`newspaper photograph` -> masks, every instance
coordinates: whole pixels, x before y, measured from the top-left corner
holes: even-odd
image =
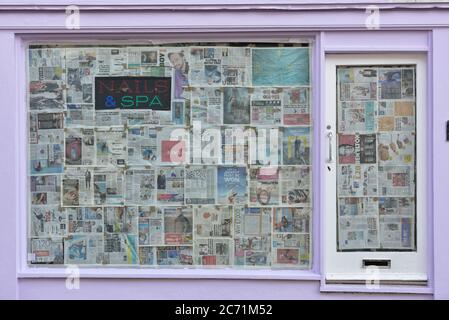
[[[289,48],[286,47],[282,48],[252,48],[252,86],[292,86],[309,85],[310,79],[309,57],[310,53],[310,49],[306,47],[293,47]]]
[[[338,114],[338,129],[340,133],[353,133],[366,132],[368,133],[376,131],[376,111],[380,116],[380,111],[381,107],[379,102],[379,111],[376,110],[376,105],[374,101],[343,101],[339,103]],[[380,119],[378,118],[379,131],[381,126]]]
[[[223,106],[223,124],[250,124],[250,92],[251,88],[237,87],[224,87]]]
[[[125,201],[126,205],[150,205],[155,204],[156,196],[156,184],[155,169],[133,169],[125,171]]]
[[[188,48],[178,47],[172,48],[160,48],[159,52],[160,56],[160,66],[168,66],[172,68],[173,76],[172,94],[172,98],[177,99],[188,99],[188,92],[185,92],[185,88],[189,86],[189,72],[191,72],[190,59],[188,62],[189,54]]]
[[[384,196],[415,196],[415,174],[412,166],[379,166],[378,174],[379,182],[379,195]]]
[[[164,245],[164,227],[163,208],[150,207],[146,206],[139,206],[138,208],[139,218],[138,222],[139,242],[139,246],[149,246]]]
[[[65,107],[65,91],[63,85],[64,81],[51,81],[30,81],[29,86],[29,110],[35,111],[56,110],[63,110]]]
[[[190,157],[189,150],[188,146],[190,145],[189,138],[189,132],[183,127],[174,127],[164,127],[158,130],[157,136],[158,142],[158,153],[160,156],[159,162],[162,164],[183,164],[189,161]]]
[[[66,206],[70,207],[77,206],[89,206],[94,204],[94,188],[96,188],[95,184],[94,175],[94,169],[76,167],[78,168],[68,168],[66,169],[62,178],[62,206]]]
[[[104,230],[103,215],[103,207],[68,207],[64,209],[67,215],[68,225],[68,234],[103,234]]]
[[[288,208],[284,207],[282,208],[274,208],[273,213],[273,233],[311,233],[311,208]]]
[[[96,169],[93,174],[94,200],[95,205],[123,205],[124,193],[124,181],[123,172],[110,169]],[[89,170],[87,170],[86,175],[88,174]],[[86,182],[90,181],[90,177]],[[89,185],[88,185],[90,190],[90,183]]]
[[[217,203],[220,204],[230,205],[239,204],[246,204],[248,195],[247,192],[247,174],[246,167],[229,167],[219,166],[217,169]]]
[[[281,205],[296,206],[311,206],[312,195],[311,184],[311,168],[304,166],[296,167],[298,166],[284,166],[280,168],[280,185]]]
[[[378,143],[379,165],[413,165],[415,162],[415,134],[412,132],[400,132],[396,133],[378,133]]]
[[[305,269],[310,268],[311,263],[310,244],[310,234],[278,233],[280,234],[273,234],[272,253],[272,268],[286,268]]]
[[[379,86],[380,94],[379,92],[380,99],[401,99],[402,95],[401,84],[401,69],[385,68],[387,69],[379,69]]]
[[[232,237],[233,233],[233,228],[232,230],[233,223],[232,219],[233,215],[233,210],[231,206],[202,206],[194,209],[194,235],[198,237]]]
[[[338,152],[339,164],[376,164],[376,134],[357,134],[338,134]]]
[[[193,251],[191,246],[165,246],[163,247],[156,247],[157,265],[160,266],[176,266],[193,265]]]
[[[65,119],[65,124],[66,128],[81,127],[91,127],[95,126],[95,112],[93,104],[67,104],[67,111]]]
[[[70,166],[91,166],[95,165],[96,160],[95,141],[95,132],[93,128],[91,129],[79,128],[81,129],[67,129],[65,136],[65,165]]]
[[[164,222],[164,241],[166,245],[187,245],[192,244],[193,223],[192,218],[193,218],[192,207],[167,207],[163,208]]]
[[[90,234],[76,234],[70,236],[66,239],[64,239],[64,254],[65,264],[84,265],[94,265],[103,263],[103,252],[104,248],[103,239],[102,235]]]
[[[129,127],[128,130],[127,148],[128,156],[128,165],[133,166],[146,165],[150,165],[154,164],[158,162],[157,141],[157,128],[150,127],[146,126],[140,127]]]
[[[199,238],[195,240],[194,245],[195,264],[205,266],[218,266],[229,265],[231,264],[232,246],[232,239],[222,238]]]
[[[184,100],[173,100],[171,106],[172,111],[171,114],[171,122],[175,125],[181,125],[185,124],[186,121],[185,116],[186,113],[185,102]],[[160,111],[161,114],[164,111]]]
[[[278,167],[263,167],[257,168],[251,167],[249,173],[250,173],[249,192],[249,205],[255,206],[279,205],[279,171]]]
[[[309,126],[311,123],[310,93],[308,87],[296,87],[292,88],[282,88],[283,124],[286,125],[296,125]]]
[[[202,126],[209,125],[219,125],[223,122],[222,118],[223,114],[223,93],[222,88],[204,87],[206,88],[192,88],[191,92],[191,119],[192,123],[195,121],[200,121]]]
[[[156,247],[140,246],[138,247],[139,253],[139,259],[140,265],[150,266],[154,266],[156,262],[155,253]]]
[[[343,196],[378,196],[378,183],[381,185],[378,181],[378,168],[377,164],[355,165],[350,164],[346,165],[340,165],[337,167],[338,183],[338,195]]]
[[[392,131],[415,131],[415,101],[382,101],[378,103],[378,125],[379,131],[385,132]]]
[[[251,125],[282,125],[282,112],[283,108],[282,101],[282,89],[276,88],[255,88],[251,95]]]
[[[64,264],[64,259],[63,238],[31,238],[30,241],[30,252],[28,255],[28,261],[32,264]]]
[[[127,142],[126,141],[126,131],[122,128],[109,128],[109,130],[98,129],[96,132],[96,150],[97,166],[124,166],[126,163],[127,154],[126,149]]]
[[[187,166],[185,172],[185,204],[190,205],[194,204],[196,205],[215,204],[216,200],[217,172],[216,167],[208,166]]]
[[[311,127],[284,127],[282,135],[282,143],[283,165],[311,165],[311,152],[310,148],[311,144]]]
[[[156,169],[157,179],[157,203],[160,205],[183,205],[185,197],[184,181],[184,177],[185,173],[184,168],[176,167],[159,167]]]

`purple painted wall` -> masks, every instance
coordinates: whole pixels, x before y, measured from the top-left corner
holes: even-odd
[[[239,7],[216,2],[207,6],[199,1],[189,1],[189,5],[177,6],[173,12],[162,6],[110,6],[120,1],[82,1],[87,5],[81,6],[81,30],[69,30],[65,28],[65,7],[55,0],[43,1],[21,1],[23,6],[0,4],[0,97],[0,149],[2,153],[0,172],[0,200],[2,204],[0,231],[0,298],[19,299],[116,299],[129,298],[162,299],[389,299],[416,299],[449,298],[449,249],[448,216],[449,199],[446,195],[449,185],[449,170],[446,165],[449,154],[449,144],[445,140],[445,121],[449,119],[449,62],[449,5],[443,4],[434,7],[424,4],[383,4],[375,0],[380,9],[380,30],[365,29],[366,5],[351,5],[349,0],[337,10],[330,4],[313,6],[305,1],[287,1],[282,5],[263,6],[260,1],[247,1]],[[345,52],[420,52],[428,54],[429,132],[428,140],[433,146],[428,173],[432,176],[429,188],[429,251],[430,285],[425,289],[403,288],[382,288],[387,292],[403,292],[399,293],[343,293],[355,289],[351,287],[326,288],[320,281],[321,250],[320,237],[320,204],[315,205],[314,220],[314,272],[298,276],[297,280],[177,279],[140,279],[130,279],[126,272],[105,280],[99,273],[81,279],[80,290],[67,290],[63,275],[41,277],[27,272],[23,265],[23,236],[24,210],[22,185],[26,175],[23,165],[23,143],[26,124],[23,109],[25,102],[24,59],[24,44],[28,41],[64,41],[91,42],[121,40],[136,42],[151,39],[195,40],[250,39],[270,39],[280,41],[291,41],[305,37],[314,41],[314,86],[315,134],[320,134],[324,84],[323,67],[326,53]],[[324,201],[325,197],[316,183],[317,201]],[[316,143],[315,161],[319,161],[320,144]],[[331,289],[339,293],[325,293]],[[319,173],[313,177],[319,181]],[[233,9],[224,11],[225,6]]]

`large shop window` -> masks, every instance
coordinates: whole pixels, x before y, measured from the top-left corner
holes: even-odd
[[[28,50],[29,179],[28,238],[28,261],[30,265],[149,266],[218,266],[310,269],[312,256],[311,233],[312,214],[310,66],[310,48],[308,44],[255,44],[237,43],[224,45],[198,44],[159,46],[30,46]],[[405,148],[413,143],[413,137],[409,136],[406,144],[404,133],[399,137]]]

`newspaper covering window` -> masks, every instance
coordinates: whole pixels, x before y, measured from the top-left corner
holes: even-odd
[[[412,251],[416,249],[415,167],[416,163],[415,152],[416,141],[415,134],[415,66],[375,67],[365,67],[338,67],[338,102],[337,106],[338,122],[338,168],[337,172],[338,251],[350,250],[355,251],[366,250],[379,251],[383,250]]]
[[[311,45],[305,42],[296,44],[260,43],[142,45],[32,45],[28,50],[28,163],[29,179],[28,262],[34,266],[57,265],[149,267],[199,267],[308,269],[312,267],[312,120],[310,65]],[[391,247],[398,247],[397,239],[404,228],[413,228],[414,204],[412,190],[413,168],[406,167],[412,164],[414,113],[410,98],[415,94],[400,87],[401,103],[395,104],[386,98],[383,105],[361,99],[347,104],[342,112],[358,124],[358,130],[378,128],[382,134],[346,132],[349,141],[364,138],[366,148],[381,143],[390,148],[393,141],[398,148],[379,157],[365,153],[365,162],[358,163],[348,155],[345,172],[362,172],[358,180],[348,180],[341,184],[350,199],[373,194],[379,197],[376,203],[351,200],[354,204],[348,212],[370,212],[370,217],[377,214],[378,232]],[[397,89],[386,84],[378,90],[385,96],[396,94]],[[413,83],[413,68],[402,70],[405,83]],[[371,173],[367,187],[356,187],[363,179],[363,172]],[[377,174],[383,178],[382,189],[377,190]],[[366,124],[356,116],[361,112],[369,119]]]

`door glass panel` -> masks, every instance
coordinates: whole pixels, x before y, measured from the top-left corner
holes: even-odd
[[[337,66],[337,141],[338,145],[337,160],[337,251],[416,251],[416,227],[415,170],[416,166],[415,151],[416,147],[415,126],[416,119],[415,106],[416,99],[415,86],[416,66]]]

